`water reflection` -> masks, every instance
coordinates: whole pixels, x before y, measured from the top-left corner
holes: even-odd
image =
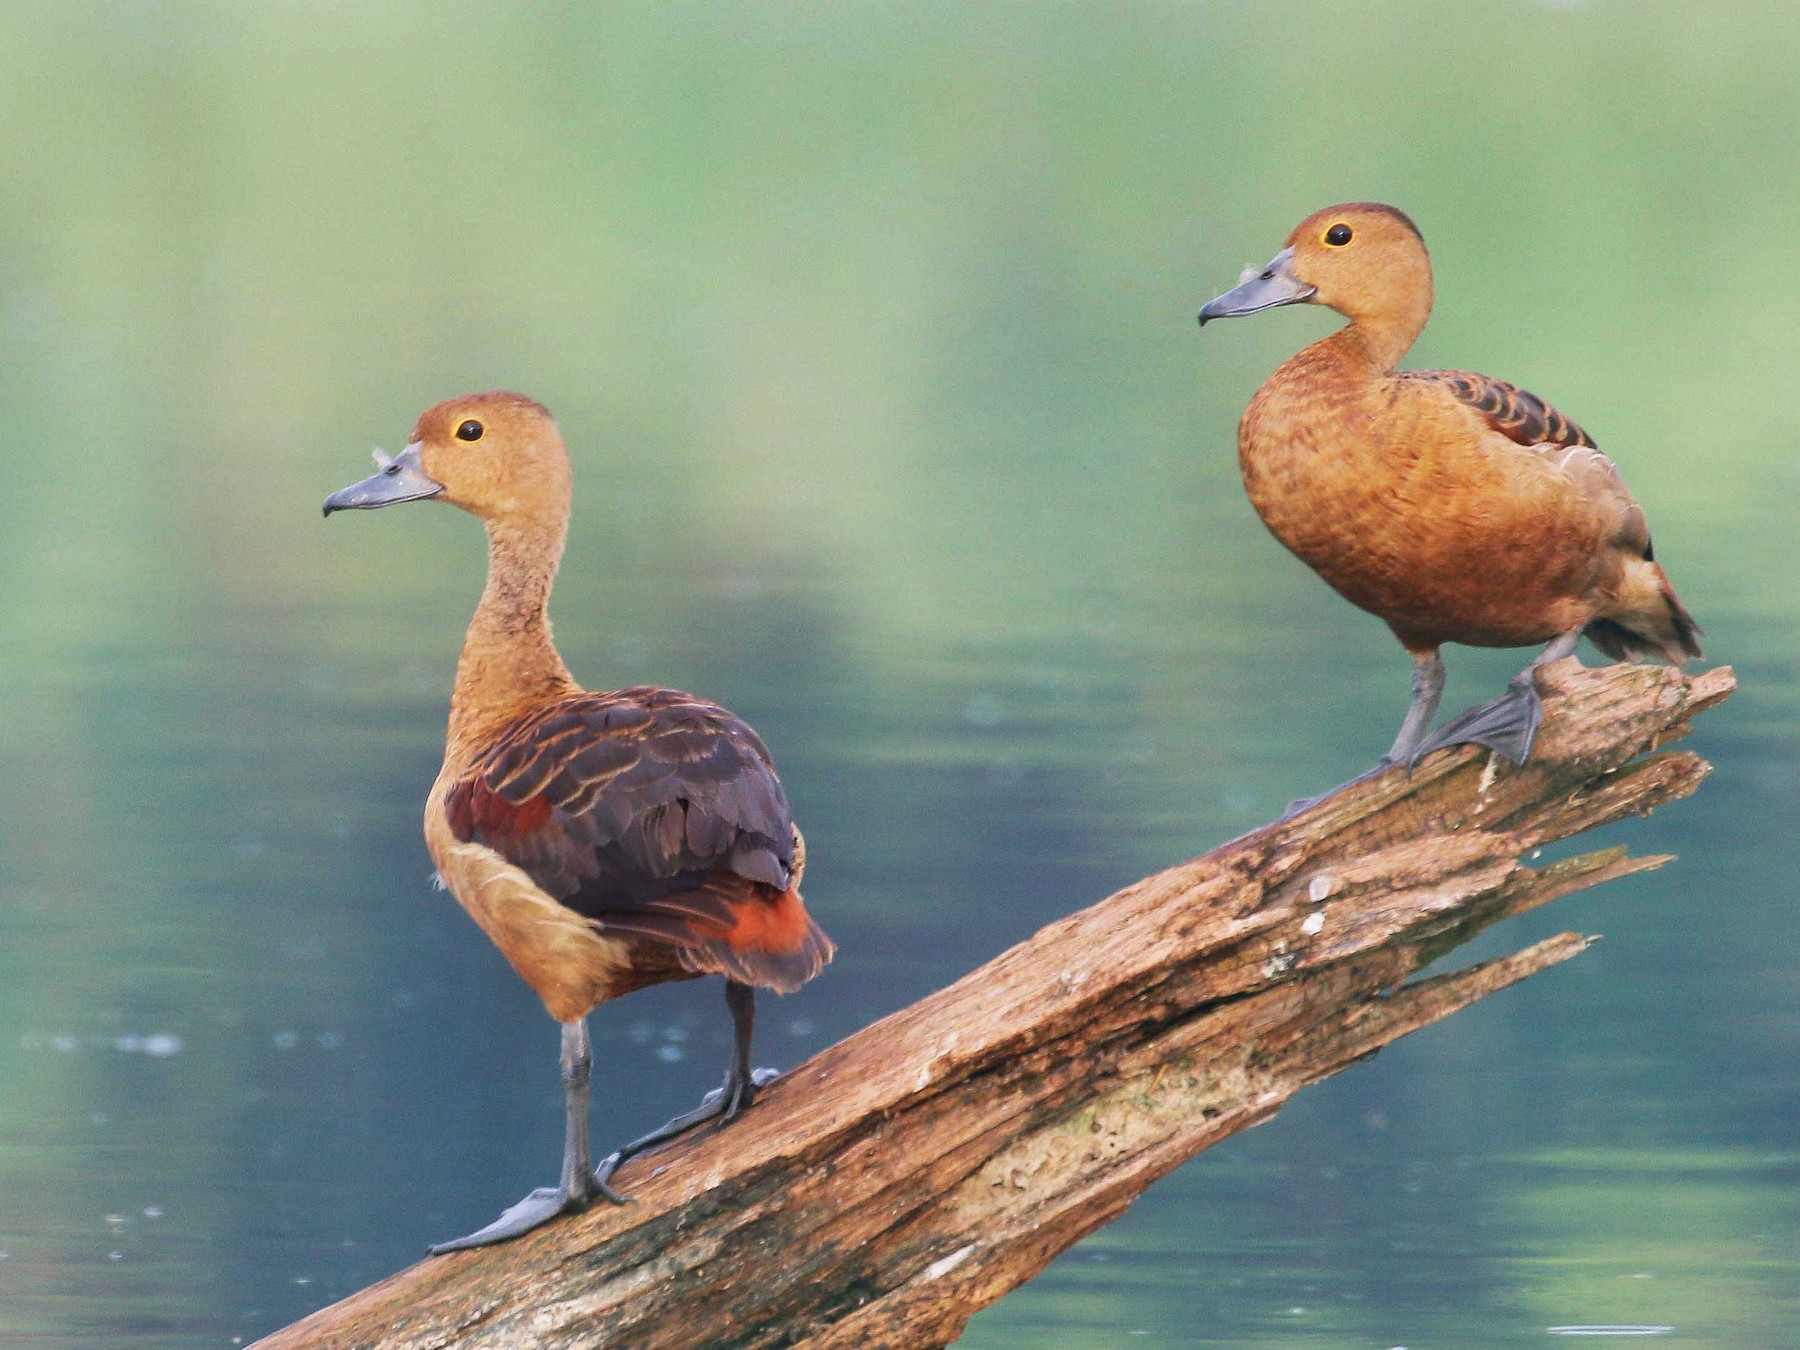
[[[1419,359],[1505,371],[1564,405],[1624,461],[1679,583],[1745,687],[1692,738],[1720,771],[1696,800],[1607,835],[1682,861],[1484,936],[1481,956],[1572,926],[1608,935],[1594,951],[1300,1097],[1276,1123],[1211,1152],[969,1328],[973,1347],[1542,1345],[1552,1326],[1672,1326],[1669,1342],[1759,1350],[1788,1340],[1796,1291],[1794,818],[1800,799],[1791,413],[1771,395],[1800,358],[1783,288],[1710,285],[1776,255],[1795,193],[1782,121],[1800,18],[1775,4],[1743,11],[1730,41],[1686,8],[1445,13],[1442,32],[1405,10],[1147,8],[1038,17],[891,6],[798,20],[752,10],[449,15],[403,4],[334,13],[175,5],[0,10],[13,77],[0,88],[0,403],[7,411],[0,579],[0,1340],[11,1346],[218,1345],[252,1337],[417,1258],[425,1241],[484,1219],[555,1169],[554,1027],[465,917],[429,888],[419,824],[461,629],[481,583],[479,533],[451,512],[421,511],[381,532],[321,532],[315,504],[370,443],[391,443],[427,398],[477,385],[520,385],[557,408],[577,459],[577,521],[554,614],[571,666],[594,684],[666,681],[721,698],[759,726],[779,759],[810,843],[808,895],[843,954],[802,996],[769,1003],[759,1057],[789,1065],[1110,889],[1234,834],[1370,761],[1389,741],[1405,660],[1264,536],[1236,485],[1230,430],[1248,392],[1323,316],[1225,345],[1192,332],[1192,307],[1251,244],[1324,199],[1367,192],[1404,202],[1437,246],[1442,306]],[[597,1140],[628,1138],[699,1098],[726,1050],[711,986],[639,993],[595,1016]],[[1492,693],[1516,664],[1507,652],[1459,659],[1446,707]],[[447,81],[442,51],[481,52],[483,79]],[[1517,184],[1581,184],[1548,206],[1523,204]]]

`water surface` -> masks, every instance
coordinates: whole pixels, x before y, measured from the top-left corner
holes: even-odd
[[[12,3],[0,11],[0,410],[0,683],[0,1342],[60,1349],[238,1344],[387,1273],[553,1176],[560,1139],[554,1026],[463,915],[431,887],[417,817],[438,758],[450,671],[483,566],[477,527],[441,507],[319,521],[317,503],[443,394],[514,385],[554,407],[576,454],[577,518],[553,613],[571,666],[594,686],[663,681],[726,700],[765,733],[809,837],[808,901],[843,949],[824,979],[765,1010],[759,1059],[789,1065],[1117,886],[1205,849],[1365,766],[1388,743],[1404,703],[1407,662],[1378,623],[1340,603],[1263,533],[1236,483],[1232,427],[1256,382],[1329,319],[1291,310],[1197,332],[1192,312],[1318,204],[1354,196],[1395,200],[1419,219],[1437,258],[1439,312],[1414,361],[1486,368],[1550,396],[1621,460],[1683,595],[1745,687],[1691,737],[1719,770],[1697,799],[1604,835],[1681,861],[1522,918],[1481,940],[1479,957],[1570,927],[1607,935],[1598,948],[1300,1096],[1277,1121],[1203,1155],[968,1329],[971,1347],[1542,1347],[1554,1326],[1671,1326],[1658,1344],[1763,1350],[1796,1340],[1797,1012],[1795,538],[1794,126],[1800,21],[1786,5],[1204,6],[773,9]],[[705,983],[638,994],[596,1015],[598,1139],[624,1138],[684,1107],[715,1080],[727,1041],[718,988]],[[1453,651],[1449,707],[1494,692],[1515,655]]]

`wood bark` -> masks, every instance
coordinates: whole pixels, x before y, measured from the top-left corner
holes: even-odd
[[[1584,949],[1592,939],[1567,932],[1500,960],[1407,984],[1414,973],[1497,921],[1574,891],[1666,863],[1613,847],[1538,868],[1523,860],[1541,846],[1691,794],[1710,770],[1694,753],[1663,748],[1735,686],[1726,667],[1694,676],[1630,665],[1588,671],[1569,661],[1541,672],[1547,717],[1531,763],[1517,770],[1470,746],[1435,755],[1413,772],[1391,770],[1124,890],[1047,928],[945,989],[847,1038],[776,1081],[729,1129],[685,1139],[625,1166],[615,1179],[633,1200],[560,1221],[509,1245],[429,1259],[265,1339],[265,1349],[379,1347],[928,1347],[954,1341],[970,1315],[1039,1272],[1058,1252],[1118,1216],[1148,1184],[1215,1142],[1272,1116],[1291,1094],[1414,1030]]]

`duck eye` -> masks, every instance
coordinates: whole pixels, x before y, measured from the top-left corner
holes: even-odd
[[[1329,228],[1324,237],[1324,242],[1331,246],[1340,247],[1350,242],[1353,232],[1347,224],[1339,223]]]
[[[458,439],[468,442],[479,440],[483,434],[484,428],[481,422],[470,418],[461,423],[455,433]]]

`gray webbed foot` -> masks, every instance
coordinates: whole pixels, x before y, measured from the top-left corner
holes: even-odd
[[[1291,801],[1276,823],[1284,822],[1355,785],[1376,777],[1393,766],[1394,761],[1384,756],[1372,768],[1321,793]]]
[[[1532,671],[1528,670],[1512,682],[1504,695],[1469,709],[1453,718],[1422,742],[1412,757],[1414,765],[1434,750],[1462,744],[1479,744],[1502,756],[1516,767],[1524,764],[1529,756],[1542,720],[1542,702],[1536,690]]]
[[[522,1235],[565,1213],[580,1212],[588,1207],[588,1202],[574,1200],[558,1187],[542,1187],[534,1190],[523,1199],[507,1209],[494,1221],[471,1234],[428,1247],[428,1253],[434,1255],[499,1243]]]
[[[429,1247],[428,1252],[434,1255],[500,1243],[521,1236],[561,1215],[585,1212],[596,1199],[603,1198],[620,1205],[625,1201],[590,1170],[587,1114],[591,1053],[585,1018],[577,1018],[562,1025],[561,1067],[565,1090],[565,1146],[560,1185],[537,1189],[502,1213],[498,1219],[471,1234]]]
[[[608,1183],[618,1166],[630,1158],[651,1149],[709,1121],[728,1122],[754,1102],[756,1092],[780,1077],[780,1071],[770,1068],[753,1069],[742,1081],[730,1074],[722,1086],[708,1092],[697,1107],[672,1119],[657,1129],[627,1144],[601,1160],[594,1172],[595,1183],[611,1193]]]

